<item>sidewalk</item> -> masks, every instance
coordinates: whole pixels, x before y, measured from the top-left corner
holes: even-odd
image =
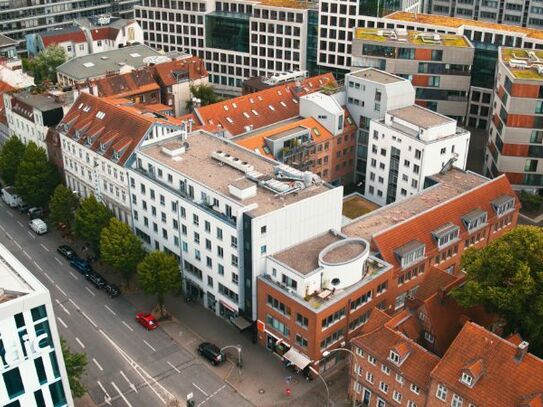
[[[295,401],[296,406],[308,406],[317,407],[326,405],[326,391],[322,382],[318,377],[309,382],[284,367],[280,359],[257,344],[253,344],[249,336],[243,334],[230,323],[218,317],[211,311],[196,303],[187,303],[180,297],[168,297],[166,301],[166,309],[173,316],[173,320],[162,322],[161,327],[170,337],[195,355],[198,344],[204,340],[212,342],[221,347],[241,344],[243,367],[241,371],[236,367],[237,353],[234,349],[226,350],[228,361],[221,366],[215,367],[203,360],[210,370],[221,377],[248,401],[257,406],[287,406]],[[331,378],[325,377],[329,386],[332,400],[340,400],[330,405],[338,407],[343,405],[342,401],[347,398],[347,375],[344,367],[331,373]],[[152,309],[156,303],[153,298],[140,293],[136,293],[125,296],[135,305]],[[288,376],[293,376],[290,384],[285,383]],[[292,392],[288,397],[285,392],[287,386]]]

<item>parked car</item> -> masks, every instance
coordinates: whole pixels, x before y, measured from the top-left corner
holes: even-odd
[[[30,228],[37,234],[40,235],[47,233],[48,229],[47,230],[47,225],[42,219],[38,218],[31,220],[29,223]]]
[[[43,215],[44,213],[42,208],[40,207],[33,207],[29,209],[28,209],[27,213],[30,219],[40,218],[44,216]]]
[[[121,292],[118,286],[114,284],[107,284],[105,287],[105,291],[108,296],[112,298],[114,298],[120,295],[122,293]]]
[[[62,245],[57,248],[57,252],[67,259],[70,260],[75,258],[78,257],[75,251],[70,246],[66,245]]]
[[[74,258],[70,261],[71,268],[72,267],[82,274],[85,275],[91,272],[92,272],[92,268],[90,264],[86,261],[78,257]]]
[[[21,201],[21,202],[17,207],[20,213],[27,213],[30,207],[25,203]]]
[[[208,342],[204,342],[199,345],[197,350],[199,354],[209,360],[214,366],[220,364],[225,360],[225,356],[218,346]]]
[[[2,189],[2,198],[6,204],[12,208],[16,208],[22,203],[22,198],[21,198],[16,194],[15,189],[13,186],[7,186]]]
[[[107,284],[107,282],[99,273],[91,271],[85,275],[85,278],[97,288],[100,289],[104,288]]]
[[[136,321],[139,323],[148,330],[152,330],[156,329],[159,325],[158,321],[149,313],[145,313],[141,312],[137,314],[136,315]]]

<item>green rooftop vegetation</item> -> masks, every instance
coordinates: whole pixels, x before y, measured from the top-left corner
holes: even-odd
[[[506,64],[511,73],[518,79],[531,80],[543,80],[543,75],[539,73],[533,66],[534,62],[543,65],[543,51],[539,50],[529,50],[514,48],[501,48],[501,60]],[[512,67],[507,63],[512,60],[525,61],[527,64],[527,68],[517,67]],[[537,60],[533,58],[534,54]]]
[[[355,31],[355,38],[361,40],[385,42],[395,42],[400,44],[403,42],[414,45],[426,45],[430,46],[435,45],[440,45],[448,47],[471,47],[471,45],[463,35],[439,34],[440,40],[433,41],[430,39],[425,39],[420,35],[424,33],[416,31],[409,31],[406,40],[408,41],[402,41],[382,35],[378,35],[378,31],[390,31],[392,30],[379,29],[357,28]]]

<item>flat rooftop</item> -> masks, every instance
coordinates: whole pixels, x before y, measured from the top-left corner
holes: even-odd
[[[37,281],[29,272],[13,255],[6,247],[0,244],[0,304],[4,303],[36,291],[34,285]]]
[[[287,194],[280,197],[275,193],[257,184],[257,192],[255,196],[242,201],[230,194],[228,186],[241,179],[245,179],[245,175],[242,171],[220,162],[212,157],[212,153],[221,151],[250,165],[265,177],[274,178],[274,168],[280,163],[264,157],[226,140],[213,135],[204,131],[199,131],[189,134],[187,140],[189,147],[184,153],[174,159],[163,152],[161,147],[166,143],[170,144],[172,140],[154,143],[141,148],[140,153],[147,156],[180,173],[235,201],[245,206],[257,204],[257,208],[251,211],[256,216],[261,215],[327,191],[331,188],[323,183],[314,184],[296,192]],[[175,139],[181,147],[182,141],[181,137]]]
[[[360,194],[356,193],[345,197],[344,196],[342,212],[343,217],[350,219],[354,219],[359,217],[379,208],[379,205],[375,204],[364,197]]]
[[[424,129],[435,127],[453,122],[455,122],[455,120],[417,105],[413,105],[402,108],[393,110],[387,112],[392,116],[400,119]]]
[[[312,9],[318,7],[318,2],[314,3],[310,1],[294,0],[261,0],[257,3],[268,6],[284,8],[301,9]]]
[[[470,172],[465,172],[458,169],[454,168],[444,174],[438,174],[430,177],[438,183],[431,186],[417,194],[398,202],[382,207],[356,219],[342,228],[342,233],[351,237],[359,237],[370,241],[373,235],[386,229],[393,225],[415,216],[425,211],[441,204],[481,185],[489,181],[488,179],[480,175]]]
[[[543,81],[543,55],[543,51],[539,50],[528,50],[516,48],[500,48],[500,56],[501,60],[505,65],[514,78],[525,80]],[[539,67],[542,71],[537,71]]]
[[[108,73],[117,72],[124,66],[131,66],[137,69],[146,66],[143,60],[147,57],[163,55],[157,51],[145,45],[136,45],[74,58],[57,67],[58,72],[76,80],[83,80],[97,77],[104,76]]]
[[[47,111],[55,109],[60,108],[73,102],[73,92],[68,92],[58,97],[48,94],[33,94],[28,91],[22,91],[13,94],[13,97],[20,101],[41,111]]]
[[[362,28],[355,28],[355,39],[365,41],[401,44],[407,44],[419,47],[449,47],[472,48],[473,46],[466,37],[462,35],[430,33],[417,31],[404,31],[403,34],[400,30],[388,29]]]
[[[473,27],[477,27],[494,31],[514,33],[531,38],[539,39],[543,39],[543,31],[539,30],[509,25],[492,23],[452,17],[417,13],[413,13],[398,11],[386,16],[385,19],[392,20],[400,20],[400,21],[432,25],[437,26],[454,28]]]
[[[372,68],[363,69],[351,72],[348,75],[360,78],[364,78],[378,83],[385,84],[401,82],[407,80],[402,78],[384,71],[379,70]]]

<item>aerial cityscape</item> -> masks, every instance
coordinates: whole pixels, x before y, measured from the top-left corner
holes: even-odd
[[[0,407],[543,407],[543,3],[539,0],[83,0],[3,0],[0,11]]]

